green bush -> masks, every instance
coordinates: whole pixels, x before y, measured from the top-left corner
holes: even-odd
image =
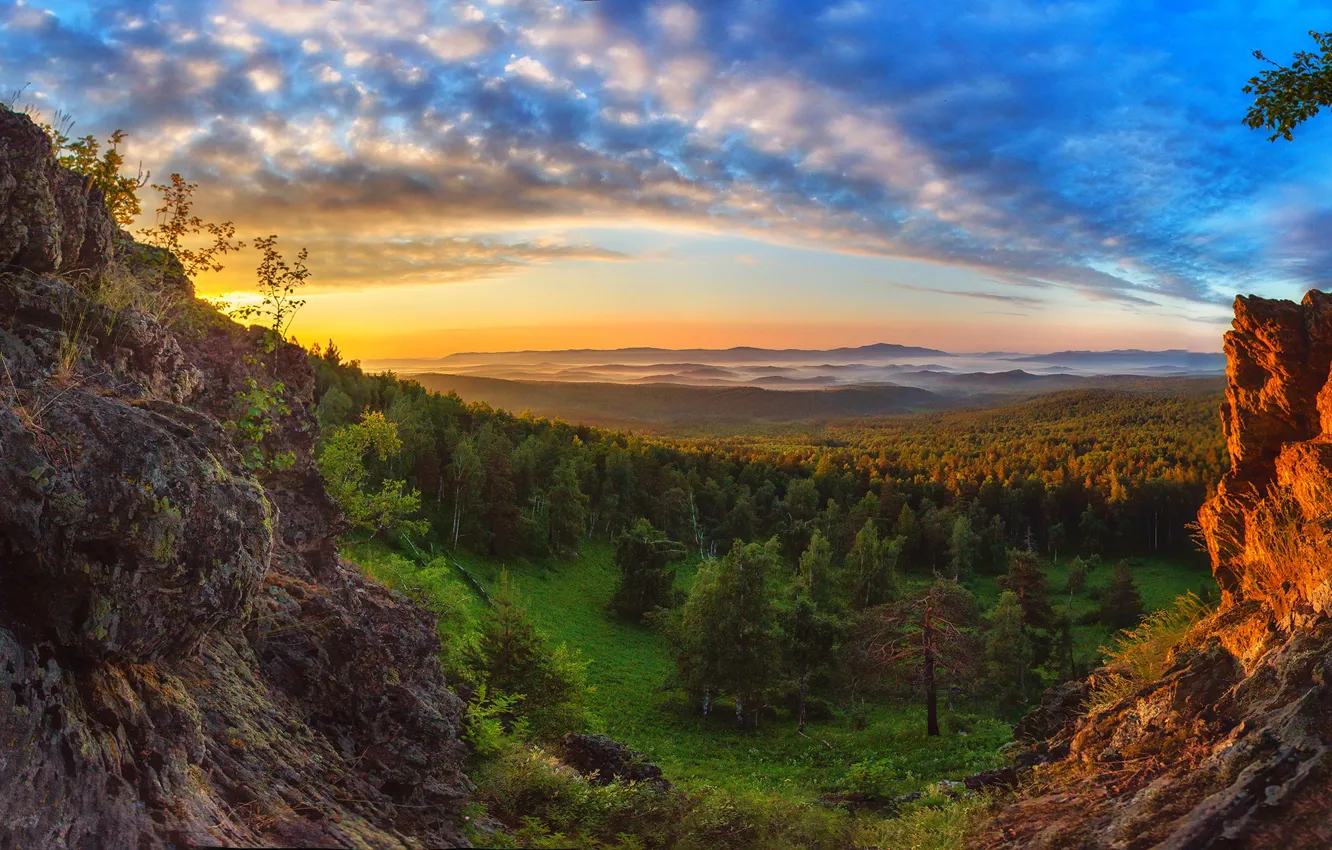
[[[544,749],[519,745],[510,740],[498,756],[484,763],[471,775],[489,815],[507,826],[508,833],[486,833],[472,828],[466,837],[480,845],[498,847],[680,848],[686,850],[709,848],[777,848],[841,848],[851,846],[858,822],[842,811],[812,804],[797,803],[776,794],[732,793],[709,787],[693,791],[660,791],[648,785],[614,783],[600,786],[591,784]]]
[[[518,696],[522,700],[510,720],[525,720],[525,728],[538,740],[555,740],[570,732],[581,732],[587,727],[587,699],[590,689],[586,680],[586,663],[564,644],[553,645],[532,621],[521,598],[506,576],[502,576],[493,607],[483,622],[475,648],[469,651],[469,664],[497,695]]]
[[[959,850],[967,846],[969,837],[987,817],[990,801],[986,796],[954,798],[944,803],[932,797],[905,807],[895,819],[866,819],[859,824],[855,833],[853,846],[881,848],[895,850]]]

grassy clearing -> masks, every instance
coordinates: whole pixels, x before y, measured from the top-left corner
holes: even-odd
[[[449,643],[449,629],[477,623],[485,608],[463,573],[493,592],[506,572],[544,632],[587,659],[594,729],[626,743],[655,762],[687,796],[668,802],[631,787],[592,788],[537,750],[520,749],[478,765],[477,781],[491,813],[507,824],[507,832],[472,836],[494,846],[640,847],[664,843],[682,847],[859,847],[916,850],[956,850],[984,820],[990,802],[984,798],[951,799],[939,794],[938,780],[953,779],[1003,763],[998,749],[1010,739],[1010,726],[987,714],[943,714],[944,735],[931,739],[924,734],[923,708],[912,704],[872,706],[859,730],[843,712],[800,733],[784,711],[752,731],[736,732],[725,703],[706,719],[667,686],[674,668],[662,639],[650,629],[616,620],[607,609],[618,578],[609,543],[585,540],[578,558],[510,559],[502,563],[466,552],[423,568],[377,544],[350,545],[344,552],[382,582],[406,591],[440,614],[446,661],[457,659],[462,647]],[[1147,610],[1171,608],[1177,595],[1214,587],[1207,572],[1196,565],[1161,559],[1135,560],[1134,573]],[[834,791],[860,792],[889,797],[922,790],[927,796],[890,819],[871,815],[854,818],[816,804],[820,794]],[[1075,617],[1097,609],[1096,592],[1108,584],[1113,567],[1107,563],[1090,572],[1085,590],[1072,596],[1071,609]],[[1077,626],[1075,632],[1079,656],[1098,659],[1112,633],[1102,626]],[[1046,566],[1054,604],[1068,604],[1066,561]],[[999,596],[994,576],[973,578],[971,586],[984,607]],[[688,588],[698,564],[683,565],[676,585]]]
[[[997,765],[996,749],[1008,740],[1009,728],[990,718],[969,719],[970,732],[929,739],[925,736],[923,706],[878,706],[870,709],[865,730],[854,730],[846,717],[809,725],[803,737],[787,717],[763,722],[758,730],[736,733],[725,702],[705,719],[676,692],[663,689],[674,668],[660,637],[645,627],[620,622],[606,613],[618,577],[608,543],[585,542],[577,559],[531,561],[514,558],[502,565],[464,553],[458,560],[486,585],[497,585],[501,569],[506,569],[523,594],[542,628],[556,640],[579,650],[590,663],[587,677],[596,689],[593,700],[600,730],[651,757],[674,782],[689,787],[715,786],[750,792],[781,792],[808,799],[820,793],[844,788],[843,780],[857,763],[874,764],[881,793],[908,793],[943,778],[954,778]],[[686,588],[693,579],[694,565],[683,568],[679,583]]]
[[[1008,741],[1009,726],[985,713],[945,721],[946,734],[935,740],[923,735],[923,708],[914,705],[870,706],[864,729],[853,729],[844,712],[832,720],[811,723],[803,736],[784,712],[752,731],[736,733],[725,702],[705,719],[676,692],[665,687],[674,669],[664,643],[650,628],[618,621],[607,610],[618,577],[609,543],[585,540],[578,558],[509,559],[503,563],[460,551],[455,562],[492,591],[505,570],[520,591],[542,630],[588,659],[595,727],[649,756],[675,781],[688,788],[722,787],[742,792],[777,793],[807,800],[833,790],[853,790],[895,795],[920,790],[941,779],[953,779],[1000,764],[997,749]],[[471,622],[479,614],[481,603],[473,597],[474,610],[459,611],[457,567],[421,570],[388,557],[386,548],[372,544],[352,547],[348,554],[392,586],[413,589],[418,597],[441,579],[452,580],[440,613]],[[1212,577],[1195,564],[1148,558],[1134,560],[1134,574],[1147,610],[1166,608],[1187,591],[1206,591]],[[1071,608],[1075,618],[1097,609],[1096,596],[1109,582],[1113,566],[1104,564],[1089,572],[1086,590],[1072,595]],[[1112,631],[1101,625],[1075,626],[1076,653],[1083,659],[1100,659],[1100,648],[1112,642]],[[1056,609],[1071,605],[1066,592],[1067,558],[1046,567]],[[969,584],[984,607],[999,596],[994,576],[979,576]],[[677,585],[690,586],[697,564],[682,566]],[[959,704],[958,711],[975,710]]]

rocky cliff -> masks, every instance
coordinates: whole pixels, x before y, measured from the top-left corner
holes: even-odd
[[[1221,414],[1232,466],[1198,521],[1223,597],[1218,611],[1196,626],[1171,655],[1171,666],[1160,679],[1089,716],[1077,716],[1041,747],[1059,759],[1036,771],[1016,802],[1003,809],[976,844],[988,848],[1332,848],[1332,619],[1332,379],[1332,296],[1310,291],[1301,304],[1250,297],[1236,299],[1233,329],[1225,336],[1229,382]]]
[[[197,300],[174,259],[133,243],[111,220],[95,187],[55,164],[45,135],[25,117],[0,109],[0,714],[0,847],[145,847],[198,844],[365,847],[452,846],[458,843],[458,808],[468,789],[457,732],[460,705],[440,673],[434,620],[338,560],[333,540],[342,523],[313,466],[312,376],[302,350],[241,327]],[[283,470],[255,470],[232,423],[248,381],[283,384],[285,409],[261,444],[266,455],[295,457]],[[154,290],[142,301],[172,307],[144,312],[107,295],[128,286]]]

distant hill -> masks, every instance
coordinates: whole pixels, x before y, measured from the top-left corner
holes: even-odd
[[[1135,376],[1084,377],[1060,375],[1035,375],[1018,370],[1000,374],[917,373],[901,376],[930,386],[879,384],[821,388],[782,383],[781,376],[768,376],[765,380],[792,387],[788,389],[742,386],[681,385],[677,374],[660,375],[661,383],[637,383],[522,381],[429,372],[412,377],[426,387],[439,392],[455,392],[466,401],[484,401],[492,407],[601,426],[653,431],[672,431],[716,428],[725,429],[795,423],[820,423],[970,407],[985,407],[1059,391],[1097,389],[1189,395],[1215,393],[1222,385],[1220,379]]]
[[[536,366],[556,362],[568,365],[599,365],[610,363],[629,365],[645,365],[687,361],[710,365],[720,364],[814,362],[821,359],[827,362],[853,362],[864,359],[885,360],[904,357],[951,357],[947,351],[885,343],[821,350],[793,349],[769,349],[744,346],[725,349],[668,349],[649,347],[614,349],[610,350],[576,349],[553,351],[525,351],[486,353],[476,352],[458,353],[436,359],[389,359],[373,361],[376,368],[411,370],[435,368],[450,369],[459,364],[515,365]]]
[[[1015,388],[1033,374],[1046,377],[1061,373],[1080,376],[1105,376],[1117,374],[1199,376],[1224,374],[1225,360],[1222,354],[1175,349],[1161,350],[1060,351],[1047,354],[988,353],[964,354],[886,343],[821,350],[740,347],[725,349],[666,349],[649,347],[608,350],[584,349],[455,354],[439,359],[377,360],[364,363],[371,370],[388,369],[404,374],[436,373],[528,381],[639,383],[665,382],[689,386],[838,386],[902,384],[934,389],[934,383],[926,380],[930,374],[952,373],[960,377],[950,387],[965,392],[986,392],[995,387]],[[1051,383],[1049,388],[1084,386],[1076,383]],[[775,376],[787,377],[791,382],[765,380]],[[986,374],[1008,376],[984,379]]]
[[[506,380],[426,372],[412,377],[425,387],[440,392],[455,392],[466,401],[484,401],[493,407],[602,426],[643,428],[692,426],[732,423],[814,421],[888,415],[939,409],[946,402],[936,394],[920,388],[895,386],[852,387],[829,389],[770,390],[758,387],[707,387],[661,384],[568,383]]]
[[[1104,351],[1075,350],[1007,358],[1014,362],[1059,365],[1088,369],[1103,369],[1107,367],[1141,370],[1151,368],[1176,367],[1183,371],[1196,372],[1224,372],[1226,367],[1226,356],[1219,352],[1194,352],[1178,349],[1160,350],[1123,349]]]

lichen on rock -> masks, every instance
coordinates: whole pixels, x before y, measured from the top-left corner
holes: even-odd
[[[336,536],[344,526],[314,467],[313,377],[302,349],[230,321],[194,297],[176,262],[118,232],[94,189],[55,162],[46,135],[24,116],[0,110],[0,599],[0,846],[58,847],[256,846],[445,847],[459,844],[460,805],[469,789],[458,732],[461,703],[446,685],[437,659],[438,636],[431,616],[364,578],[336,556]],[[248,468],[228,427],[238,389],[258,377],[283,384],[287,409],[266,439],[266,451],[288,453],[295,461],[280,473]],[[107,274],[137,275],[134,285],[168,289],[192,320],[183,327],[132,306],[108,304],[101,288]]]

